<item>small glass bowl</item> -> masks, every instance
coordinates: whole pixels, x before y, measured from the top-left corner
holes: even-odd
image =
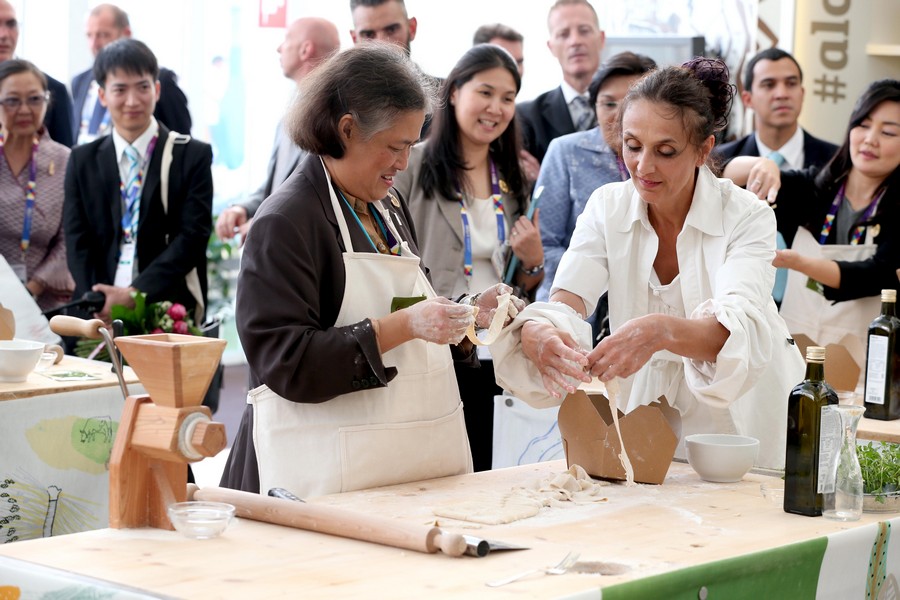
[[[763,496],[771,503],[780,507],[783,507],[784,499],[784,480],[779,478],[769,478],[760,484],[760,490]]]
[[[235,507],[231,504],[216,502],[190,501],[171,504],[167,509],[168,516],[175,529],[185,536],[194,539],[210,539],[216,537],[225,531],[234,517]]]
[[[34,370],[37,372],[41,372],[45,371],[50,368],[55,364],[57,357],[56,353],[52,352],[45,352],[41,354],[41,355],[37,365]]]

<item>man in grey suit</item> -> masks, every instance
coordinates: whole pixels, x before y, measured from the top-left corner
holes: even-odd
[[[229,239],[238,233],[244,239],[256,211],[264,200],[292,173],[305,154],[285,133],[283,123],[279,121],[265,182],[242,203],[233,205],[222,211],[216,222],[216,233],[221,240]],[[280,61],[284,76],[295,81],[299,89],[302,81],[320,62],[339,49],[340,45],[338,30],[332,22],[320,18],[308,17],[296,20],[288,28],[283,42],[278,48]]]
[[[563,72],[563,83],[558,87],[518,106],[516,114],[521,126],[525,150],[534,156],[538,164],[542,160],[551,141],[557,137],[577,131],[584,131],[596,126],[596,118],[593,107],[589,105],[587,89],[594,74],[598,69],[605,38],[604,32],[600,29],[598,17],[592,5],[586,0],[557,0],[550,9],[548,19],[550,38],[547,43],[548,47],[558,60]],[[532,173],[526,168],[528,179],[536,179],[537,173]]]

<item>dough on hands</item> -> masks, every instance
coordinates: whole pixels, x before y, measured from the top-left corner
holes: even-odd
[[[483,339],[479,339],[476,334],[474,323],[470,325],[466,332],[466,336],[471,342],[477,346],[492,344],[498,337],[506,321],[507,317],[513,318],[519,313],[511,301],[511,293],[507,293],[497,296],[497,307],[492,320]]]

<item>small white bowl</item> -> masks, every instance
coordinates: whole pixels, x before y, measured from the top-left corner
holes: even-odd
[[[231,504],[216,502],[189,501],[169,505],[167,512],[170,520],[176,530],[187,537],[194,539],[208,539],[216,537],[226,530],[233,519],[236,508]]]
[[[759,441],[752,437],[728,434],[695,434],[686,436],[685,440],[688,462],[703,480],[720,483],[738,482],[753,465],[757,457],[759,448]]]
[[[24,382],[38,363],[46,345],[35,341],[13,339],[15,340],[0,340],[0,382]]]

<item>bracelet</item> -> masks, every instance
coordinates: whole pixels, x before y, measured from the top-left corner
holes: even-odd
[[[544,263],[541,263],[531,268],[525,268],[524,265],[520,265],[519,269],[525,274],[529,276],[534,276],[540,273],[544,270]]]
[[[477,293],[473,295],[464,295],[460,297],[457,301],[459,304],[471,306],[475,306],[480,298],[481,293]]]

